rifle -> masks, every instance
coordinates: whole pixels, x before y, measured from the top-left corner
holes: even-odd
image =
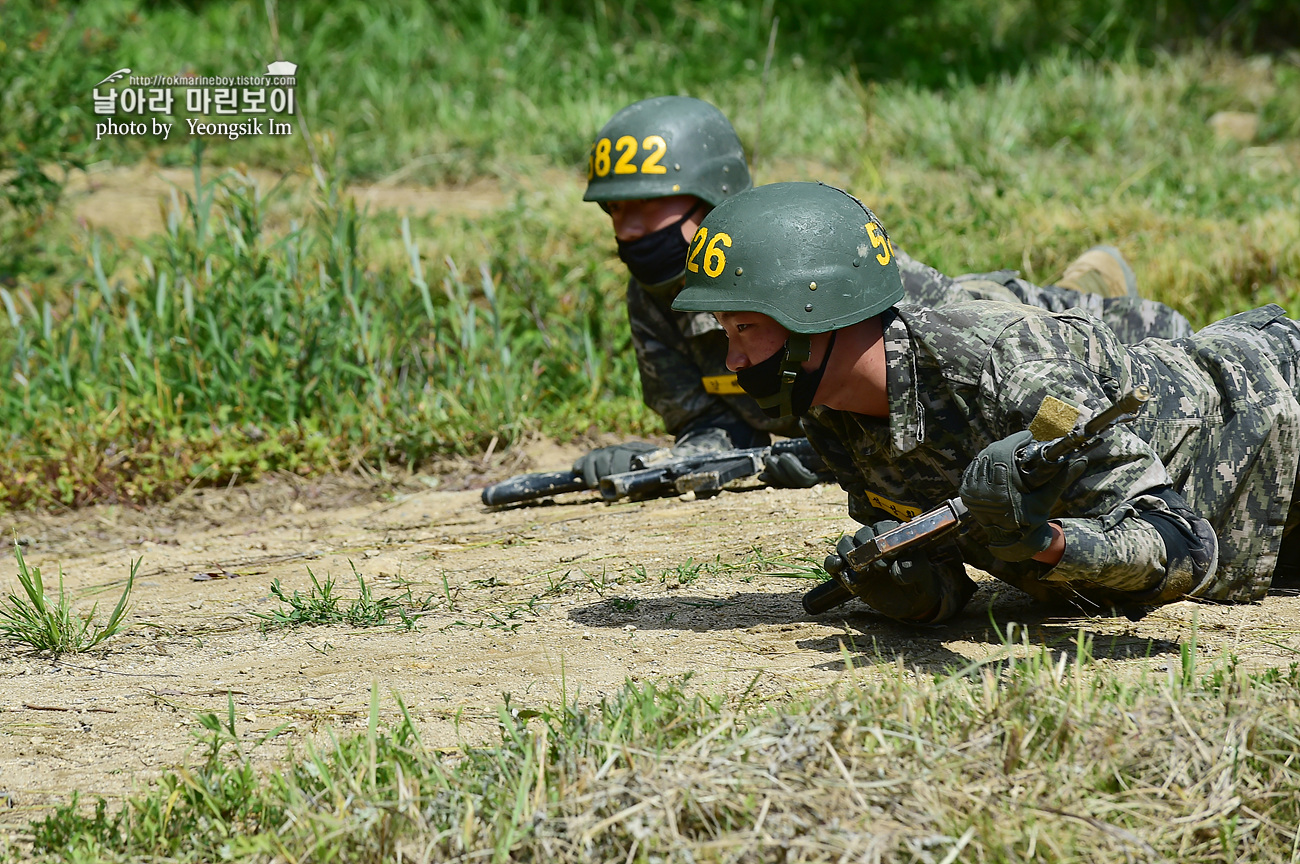
[[[960,498],[953,498],[855,548],[842,558],[843,565],[831,574],[832,578],[807,592],[801,602],[809,615],[820,614],[844,603],[856,596],[851,586],[857,579],[865,578],[872,564],[897,557],[909,549],[935,541],[961,531],[971,520],[967,507]],[[1124,395],[1107,410],[1095,416],[1082,428],[1047,442],[1031,441],[1016,454],[1016,466],[1027,485],[1033,488],[1045,482],[1062,467],[1067,457],[1088,450],[1097,444],[1104,433],[1118,424],[1131,421],[1151,397],[1150,389],[1141,384]]]
[[[823,474],[825,467],[806,438],[777,441],[770,446],[701,453],[693,456],[674,458],[665,449],[632,458],[633,470],[601,478],[597,488],[605,501],[615,501],[626,498],[634,500],[694,492],[700,497],[712,497],[731,481],[757,476],[764,468],[766,455],[792,453],[812,470]],[[487,507],[499,507],[566,492],[581,491],[589,488],[579,472],[564,471],[519,475],[483,489],[482,500]]]

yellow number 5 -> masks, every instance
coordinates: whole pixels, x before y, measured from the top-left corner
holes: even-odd
[[[891,247],[887,238],[883,236],[881,229],[875,222],[870,222],[865,225],[865,229],[871,241],[873,247],[878,248],[883,248],[883,252],[877,254],[876,259],[882,266],[887,265],[891,259],[892,255]]]

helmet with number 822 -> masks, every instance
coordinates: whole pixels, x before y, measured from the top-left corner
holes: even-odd
[[[882,312],[902,298],[904,291],[891,244],[877,217],[852,195],[822,183],[792,182],[758,186],[717,206],[703,221],[689,247],[684,288],[671,305],[676,311],[757,312],[770,316],[794,334],[816,334],[850,326]]]
[[[639,101],[617,112],[599,132],[589,152],[588,184],[583,201],[600,202],[659,198],[677,195],[693,195],[714,206],[752,186],[743,150],[734,128],[717,108],[699,99],[680,96],[664,96]]]

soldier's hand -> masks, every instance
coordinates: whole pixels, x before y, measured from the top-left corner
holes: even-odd
[[[970,596],[968,591],[962,595],[962,586],[949,584],[942,567],[936,566],[924,549],[918,549],[892,560],[877,561],[864,571],[854,570],[847,564],[848,556],[854,549],[871,541],[874,537],[900,525],[897,521],[885,520],[841,538],[834,554],[827,556],[823,567],[834,577],[847,569],[852,571],[847,581],[856,595],[874,609],[887,616],[904,621],[927,622],[956,613]]]
[[[759,480],[771,486],[781,488],[810,488],[820,481],[818,474],[807,467],[797,455],[788,453],[770,453],[764,457],[764,469],[759,475]]]
[[[1053,538],[1049,522],[1052,509],[1064,491],[1082,475],[1088,466],[1086,458],[1079,456],[1070,461],[1039,486],[1030,489],[1016,466],[1015,453],[1033,438],[1029,431],[1021,431],[987,446],[965,470],[960,488],[960,496],[976,520],[986,530],[992,554],[1005,561],[1025,561],[1048,548]]]
[[[573,463],[572,470],[582,475],[584,483],[590,488],[598,487],[601,479],[607,475],[623,473],[632,470],[632,459],[659,449],[655,445],[640,441],[630,441],[624,443],[595,449],[580,457]]]

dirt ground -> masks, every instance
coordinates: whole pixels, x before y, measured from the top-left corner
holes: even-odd
[[[392,692],[400,693],[432,746],[490,738],[504,693],[519,707],[598,698],[632,681],[692,675],[692,687],[776,699],[825,687],[844,674],[846,660],[861,670],[896,661],[925,673],[997,656],[1005,650],[999,631],[1018,621],[1034,640],[1072,655],[1081,629],[1100,663],[1157,673],[1179,666],[1180,644],[1193,638],[1203,659],[1231,651],[1250,667],[1287,666],[1300,650],[1300,599],[1279,593],[1256,605],[1231,609],[1179,602],[1138,621],[1076,617],[1068,608],[1047,608],[990,579],[956,623],[931,629],[896,626],[855,602],[814,620],[801,611],[800,598],[811,582],[778,573],[804,560],[820,560],[848,521],[844,493],[833,485],[806,490],[750,489],[698,501],[680,497],[610,505],[578,492],[538,505],[489,512],[472,486],[517,471],[563,468],[578,451],[539,441],[449,474],[408,477],[392,483],[354,477],[307,482],[286,477],[247,487],[196,491],[168,505],[142,510],[106,507],[59,515],[8,517],[3,532],[23,542],[27,560],[53,579],[61,571],[82,612],[97,600],[102,616],[115,601],[133,559],[142,558],[127,631],[89,653],[54,659],[0,642],[0,827],[13,832],[76,789],[86,796],[128,794],[188,758],[199,711],[224,713],[230,693],[245,742],[281,730],[255,753],[267,761],[331,728],[344,732],[365,727],[372,686],[379,688],[387,721],[397,714]],[[347,599],[357,596],[353,566],[379,594],[423,601],[417,629],[334,626],[266,629],[255,615],[281,607],[268,588],[278,578],[288,590],[308,591],[312,574],[336,577]],[[12,561],[0,577],[3,592],[18,591]]]
[[[427,744],[444,747],[492,737],[504,693],[519,707],[598,699],[626,682],[684,676],[706,691],[775,699],[826,687],[844,675],[846,661],[863,670],[887,662],[932,673],[1001,655],[1013,621],[1034,640],[1072,655],[1081,630],[1099,661],[1140,674],[1176,669],[1185,641],[1207,660],[1231,652],[1249,667],[1288,666],[1300,651],[1300,598],[1280,592],[1257,605],[1229,609],[1179,602],[1141,620],[1081,618],[1068,608],[1047,608],[988,578],[959,620],[941,628],[906,628],[889,622],[855,602],[815,619],[804,614],[799,599],[812,583],[786,574],[821,559],[842,531],[853,528],[840,489],[729,491],[709,501],[678,498],[608,505],[588,494],[569,494],[546,504],[490,512],[480,504],[478,487],[515,472],[565,468],[580,451],[540,441],[438,474],[381,481],[353,476],[308,482],[288,477],[234,489],[196,490],[166,505],[142,510],[106,506],[67,514],[6,516],[1,537],[18,537],[27,557],[54,584],[61,569],[82,613],[98,601],[101,619],[115,603],[134,559],[142,559],[126,630],[92,652],[55,659],[0,641],[0,833],[18,830],[75,791],[117,800],[186,761],[194,746],[197,713],[222,712],[233,697],[241,738],[249,744],[279,730],[253,753],[266,763],[332,729],[343,733],[366,726],[372,688],[378,688],[386,721],[396,716],[395,691],[411,709]],[[310,590],[311,574],[334,577],[347,600],[356,596],[355,568],[380,597],[405,597],[420,607],[417,629],[334,626],[265,629],[257,616],[282,607],[268,589],[277,578],[288,592]],[[189,172],[114,167],[90,174],[68,192],[79,219],[116,231],[143,232],[159,226],[159,203]],[[500,187],[433,190],[380,184],[353,191],[377,208],[473,213],[503,205]],[[0,597],[19,590],[11,558],[0,570]]]

